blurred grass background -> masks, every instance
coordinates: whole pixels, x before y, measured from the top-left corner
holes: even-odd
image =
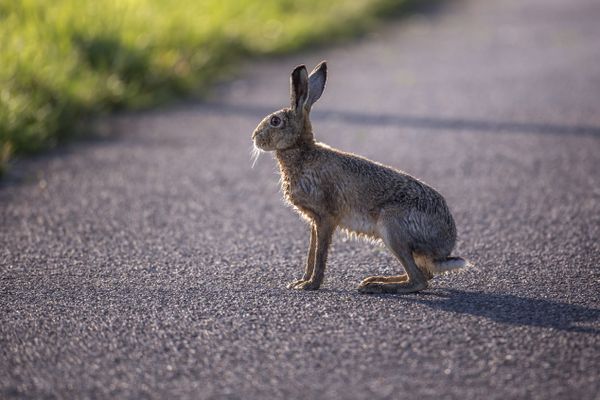
[[[0,0],[0,171],[12,154],[30,154],[52,146],[79,131],[88,117],[117,109],[133,109],[155,105],[192,92],[200,94],[216,80],[225,76],[242,57],[276,55],[357,35],[372,27],[382,17],[400,12],[416,1],[403,0],[97,0]]]

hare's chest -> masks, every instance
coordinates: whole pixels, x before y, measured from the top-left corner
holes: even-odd
[[[323,202],[325,197],[322,183],[316,174],[306,173],[292,179],[287,179],[282,182],[282,188],[287,201],[298,207],[302,207],[321,208],[317,206]]]

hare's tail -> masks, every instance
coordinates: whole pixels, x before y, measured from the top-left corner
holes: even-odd
[[[448,257],[442,260],[435,260],[431,258],[427,257],[420,256],[415,256],[415,260],[418,266],[434,275],[444,274],[457,271],[462,270],[473,265],[469,261],[463,258],[459,257]]]
[[[459,257],[449,257],[444,260],[437,260],[432,263],[433,268],[432,272],[435,274],[442,274],[455,271],[461,269],[467,268],[471,265],[469,261],[463,258]]]

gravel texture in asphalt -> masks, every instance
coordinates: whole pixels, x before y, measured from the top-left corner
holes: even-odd
[[[463,0],[402,21],[354,44],[246,66],[242,77],[219,87],[209,102],[123,116],[106,123],[112,137],[76,143],[45,156],[20,162],[0,188],[0,398],[174,398],[207,399],[324,398],[599,399],[600,383],[600,4],[594,0],[509,0],[496,2]],[[336,235],[329,259],[325,285],[316,293],[286,290],[286,284],[300,275],[308,243],[308,228],[281,202],[275,161],[265,153],[251,169],[250,133],[265,114],[287,104],[289,72],[299,62],[313,66],[323,58],[329,60],[329,86],[312,113],[316,136],[330,145],[386,163],[421,178],[445,195],[456,219],[460,239],[455,253],[470,259],[476,266],[461,274],[436,277],[426,292],[407,296],[358,294],[356,286],[364,276],[401,273],[401,266],[385,249]]]

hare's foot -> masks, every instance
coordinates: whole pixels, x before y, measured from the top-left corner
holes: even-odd
[[[371,276],[364,279],[363,279],[359,285],[359,287],[361,287],[369,283],[375,283],[373,282],[384,283],[399,283],[404,282],[408,280],[408,275],[404,274],[403,275],[393,276]]]
[[[315,290],[319,289],[320,285],[320,284],[315,281],[309,280],[299,280],[294,282],[293,282],[288,285],[288,288],[298,290]]]
[[[375,282],[371,282],[363,285],[361,284],[358,289],[359,293],[376,294],[386,293],[395,294],[405,294],[417,292],[426,289],[428,286],[427,282],[389,283]]]
[[[306,279],[297,279],[299,280],[295,280],[289,283],[287,286],[288,289],[292,289],[297,285],[309,281]]]

